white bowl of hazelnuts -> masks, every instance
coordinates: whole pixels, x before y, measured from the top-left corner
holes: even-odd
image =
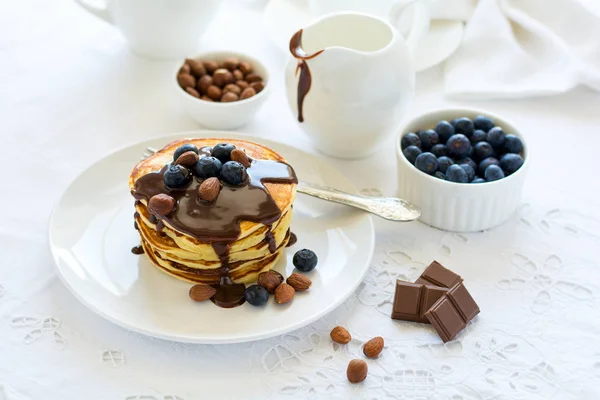
[[[234,129],[246,124],[251,120],[268,96],[268,84],[269,74],[264,65],[252,57],[239,53],[221,51],[200,54],[195,57],[186,59],[183,64],[178,66],[175,73],[176,91],[183,107],[190,116],[203,126],[214,129]]]

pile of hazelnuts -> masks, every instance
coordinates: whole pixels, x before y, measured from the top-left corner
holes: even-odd
[[[228,58],[220,62],[214,61],[204,61],[196,59],[186,59],[179,71],[177,77],[178,84],[191,96],[207,101],[216,102],[233,102],[250,98],[264,89],[265,85],[261,76],[253,72],[253,66],[248,62],[239,60],[235,58]]]

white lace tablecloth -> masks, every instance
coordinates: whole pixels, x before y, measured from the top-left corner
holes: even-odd
[[[170,84],[171,63],[145,61],[130,54],[115,31],[84,13],[68,0],[4,2],[0,16],[0,132],[1,138],[0,253],[0,400],[58,399],[185,400],[206,399],[337,398],[466,400],[551,399],[600,399],[600,254],[600,187],[598,155],[600,148],[600,94],[581,89],[557,98],[468,104],[488,108],[514,121],[528,137],[533,159],[521,209],[509,222],[494,230],[476,234],[451,234],[418,223],[396,224],[377,220],[377,249],[365,282],[340,308],[310,326],[280,337],[239,345],[189,345],[153,339],[129,332],[100,318],[78,303],[58,279],[47,246],[47,222],[53,206],[65,187],[83,168],[112,149],[145,138],[198,127],[178,108]],[[459,272],[483,311],[455,341],[444,345],[430,326],[392,321],[389,317],[395,279],[415,279],[433,258]],[[255,121],[243,131],[309,148],[284,100],[281,69],[286,58],[272,45],[262,27],[259,3],[227,2],[204,40],[204,48],[244,49],[264,60],[273,69],[272,96]],[[373,158],[355,162],[331,160],[366,193],[394,195],[396,187],[395,157],[391,141]],[[376,335],[384,336],[387,345],[379,359],[369,361],[369,377],[360,385],[350,385],[344,376],[348,361],[361,355],[361,343]],[[450,104],[442,98],[440,70],[433,70],[419,76],[417,95],[411,114]],[[338,323],[349,328],[354,338],[347,347],[331,344],[329,330]]]

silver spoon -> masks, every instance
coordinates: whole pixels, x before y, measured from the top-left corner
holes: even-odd
[[[402,199],[385,197],[373,197],[353,194],[335,189],[311,183],[300,181],[297,188],[298,192],[325,200],[349,206],[363,210],[388,220],[408,222],[418,219],[421,215],[421,211],[419,207]],[[144,151],[142,159],[149,157],[158,151],[155,148],[149,147]]]

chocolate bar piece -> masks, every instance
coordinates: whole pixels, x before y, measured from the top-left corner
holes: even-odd
[[[464,280],[457,274],[444,267],[439,263],[437,261],[433,261],[425,270],[421,275],[416,281],[415,283],[443,287],[447,288],[451,288],[458,283]]]
[[[425,317],[429,320],[443,341],[447,342],[455,338],[457,334],[465,328],[468,322],[472,320],[480,311],[478,306],[461,281],[449,290],[439,298],[437,302],[425,313]]]
[[[422,284],[408,282],[397,280],[392,313],[390,318],[408,321],[428,323],[430,322],[424,315],[434,303],[448,291],[449,289]]]

